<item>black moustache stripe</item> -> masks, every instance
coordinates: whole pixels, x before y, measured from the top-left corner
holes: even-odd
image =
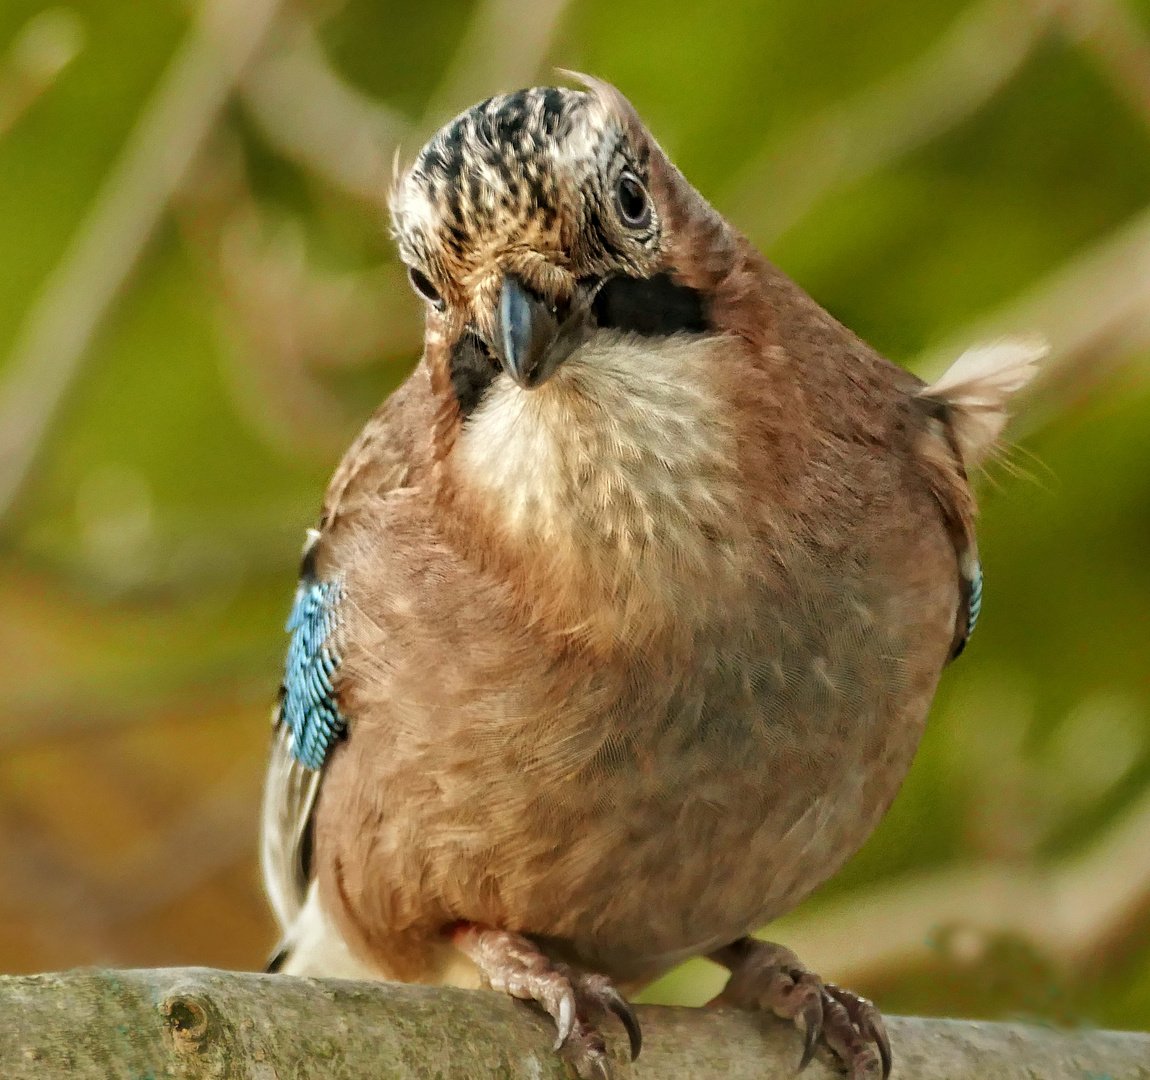
[[[675,282],[665,271],[649,278],[615,277],[607,281],[598,293],[591,308],[599,326],[654,337],[667,336],[677,333],[703,333],[709,330],[703,298],[699,291]]]
[[[592,305],[592,317],[600,328],[617,330],[649,337],[662,337],[680,333],[705,333],[710,329],[702,296],[697,290],[674,282],[666,272],[647,278],[620,276],[609,279],[599,290]],[[452,384],[462,418],[466,419],[477,407],[501,369],[497,360],[473,331],[466,331],[454,345],[450,361]]]
[[[479,338],[470,331],[464,333],[454,346],[451,354],[450,369],[453,388],[462,417],[466,419],[480,403],[487,389],[500,370],[499,364]]]

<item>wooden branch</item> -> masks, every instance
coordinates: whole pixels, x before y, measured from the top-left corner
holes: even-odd
[[[189,968],[146,970],[93,970],[0,979],[0,1075],[6,1080],[105,1080],[109,1077],[250,1080],[426,1080],[556,1080],[573,1075],[551,1048],[554,1027],[537,1009],[494,992],[305,979]],[[1150,1080],[1150,1035],[1099,1031],[1064,1032],[1027,1026],[891,1017],[889,1024],[896,1064],[893,1080]],[[625,1061],[625,1040],[613,1021],[603,1023],[616,1059],[616,1080],[743,1080],[792,1079],[801,1054],[798,1032],[780,1021],[734,1012],[639,1006],[646,1041],[638,1063]],[[822,1052],[803,1080],[829,1080],[840,1075]]]

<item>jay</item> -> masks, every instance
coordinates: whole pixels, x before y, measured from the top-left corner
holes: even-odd
[[[932,386],[880,357],[765,259],[688,184],[614,87],[588,78],[584,90],[536,88],[486,100],[443,127],[393,186],[393,238],[426,309],[425,354],[412,375],[373,415],[336,470],[305,548],[264,800],[261,864],[284,938],[269,967],[287,972],[492,987],[542,1006],[580,1077],[611,1075],[600,1023],[605,1009],[622,1020],[637,1055],[641,1031],[625,996],[691,956],[706,956],[731,970],[721,1002],[792,1018],[806,1034],[804,1064],[823,1040],[855,1079],[889,1073],[890,1048],[876,1007],[808,971],[791,951],[750,934],[796,905],[858,850],[890,805],[912,761],[941,671],[975,628],[982,588],[967,472],[989,453],[1005,423],[1007,398],[1033,374],[1041,346],[1006,340],[968,351]]]

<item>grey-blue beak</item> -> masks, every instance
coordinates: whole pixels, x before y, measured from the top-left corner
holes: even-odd
[[[589,336],[583,316],[585,306],[562,317],[551,307],[529,290],[512,274],[505,278],[499,300],[497,353],[504,370],[521,386],[527,389],[538,387],[553,375],[564,359]]]

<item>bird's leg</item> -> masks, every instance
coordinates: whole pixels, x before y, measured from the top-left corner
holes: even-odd
[[[803,965],[792,951],[783,946],[746,937],[711,953],[709,958],[732,972],[725,988],[710,1004],[727,1004],[746,1009],[768,1010],[783,1018],[802,1023],[806,1042],[799,1070],[809,1063],[820,1036],[847,1068],[851,1080],[870,1080],[877,1077],[887,1080],[891,1067],[891,1049],[880,1012],[869,1000],[825,982]]]
[[[629,1037],[632,1061],[637,1057],[641,1046],[641,1033],[637,1018],[629,1003],[605,975],[577,971],[568,965],[553,962],[529,939],[520,934],[483,928],[469,923],[461,923],[451,931],[452,943],[473,961],[491,988],[521,999],[536,1001],[552,1016],[557,1028],[556,1050],[566,1048],[582,1080],[610,1080],[611,1072],[604,1039],[590,1018],[591,1008],[613,1012],[623,1024]]]

